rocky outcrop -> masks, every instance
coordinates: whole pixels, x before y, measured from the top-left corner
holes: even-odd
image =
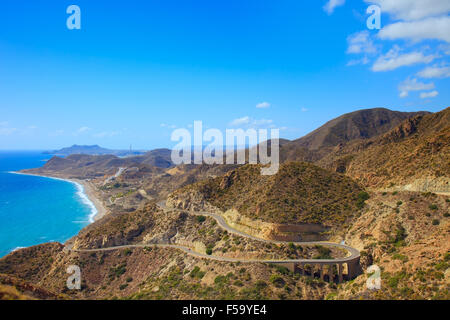
[[[166,202],[166,206],[170,208],[180,209],[184,210],[193,211],[201,211],[216,212],[220,212],[220,210],[209,203],[205,198],[203,194],[195,190],[190,190],[187,192],[175,192],[169,195]]]

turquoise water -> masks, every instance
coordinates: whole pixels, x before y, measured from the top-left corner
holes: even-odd
[[[40,152],[12,152],[0,151],[0,257],[15,249],[52,241],[64,242],[76,234],[84,227],[89,224],[95,211],[92,204],[82,192],[82,187],[69,182],[42,177],[14,174],[9,172],[23,169],[39,167],[45,164],[45,160],[49,159],[50,155],[45,155]]]

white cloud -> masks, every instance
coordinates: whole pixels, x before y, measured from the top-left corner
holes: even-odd
[[[448,44],[441,44],[438,46],[438,50],[443,52],[446,55],[450,55],[450,45]]]
[[[438,91],[434,90],[435,91],[427,92],[423,92],[420,94],[420,98],[424,99],[427,98],[433,98],[437,96],[439,94]]]
[[[399,85],[400,97],[403,98],[408,96],[410,91],[417,91],[430,90],[435,88],[435,87],[434,83],[424,83],[420,82],[415,78],[411,79],[408,79],[403,82]]]
[[[84,126],[82,127],[80,127],[75,133],[75,135],[84,134],[91,130],[91,128]]]
[[[347,37],[348,47],[347,52],[348,54],[352,54],[369,53],[369,54],[378,52],[377,51],[377,49],[372,40],[370,37],[370,33],[366,30],[364,31],[358,32],[351,35]]]
[[[450,77],[450,67],[439,67],[433,66],[435,67],[428,67],[421,71],[417,73],[417,76],[430,79],[431,78],[446,78]]]
[[[0,135],[4,135],[7,136],[12,134],[16,132],[17,130],[16,128],[2,127],[0,129]]]
[[[253,119],[248,116],[243,117],[235,119],[228,124],[233,127],[250,128],[255,128],[253,129],[262,128],[275,128],[275,126],[272,119]]]
[[[260,104],[259,102],[256,106],[256,108],[268,108],[272,105],[270,103],[266,102],[261,102]]]
[[[378,4],[381,8],[383,13],[388,13],[392,15],[395,19],[410,20],[415,20],[442,15],[448,14],[450,10],[450,1],[446,0],[365,0],[365,2]]]
[[[161,123],[160,126],[162,127],[171,128],[169,129],[174,129],[178,126],[171,124]]]
[[[60,136],[64,134],[64,130],[58,129],[60,130],[57,130],[49,134],[49,136],[56,137],[56,136]]]
[[[252,126],[256,127],[260,127],[273,126],[273,120],[269,119],[260,119],[258,120],[253,120],[251,124]]]
[[[366,57],[364,57],[360,59],[354,59],[349,61],[346,65],[347,66],[348,66],[361,65],[359,64],[365,65],[369,63],[371,61]]]
[[[377,72],[394,70],[400,67],[412,65],[422,63],[430,63],[435,59],[435,55],[424,55],[422,52],[416,51],[404,54],[400,54],[400,49],[398,46],[394,46],[387,54],[381,56],[377,59],[372,67],[372,71]]]
[[[323,7],[324,11],[327,12],[328,15],[330,15],[334,12],[335,8],[341,6],[345,4],[345,0],[328,0],[328,1]]]
[[[244,117],[235,119],[232,121],[230,123],[231,126],[239,126],[246,125],[250,123],[250,117],[246,116]]]
[[[93,137],[98,138],[107,138],[116,136],[121,134],[121,132],[119,131],[105,131],[93,135]]]
[[[394,40],[401,39],[408,39],[416,42],[428,39],[435,39],[450,42],[450,17],[446,16],[444,17],[434,17],[419,21],[405,22],[399,22],[388,25],[381,30],[378,35],[382,39]]]
[[[8,136],[18,131],[17,128],[15,128],[9,127],[9,123],[7,121],[3,121],[1,122],[0,123],[0,135],[7,136]]]
[[[309,110],[306,108],[302,107],[301,110],[302,112],[306,112]]]

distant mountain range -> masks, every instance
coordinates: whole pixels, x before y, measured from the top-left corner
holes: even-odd
[[[121,157],[126,156],[133,156],[145,154],[146,151],[141,151],[135,150],[137,151],[127,150],[115,150],[103,148],[97,145],[76,145],[76,144],[69,147],[63,148],[58,150],[46,151],[45,150],[44,154],[48,154],[62,156],[68,156],[74,154],[100,155],[113,155]]]

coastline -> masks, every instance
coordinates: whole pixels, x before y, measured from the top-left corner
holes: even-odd
[[[83,180],[77,179],[71,179],[53,176],[49,176],[41,174],[28,173],[24,172],[16,171],[10,171],[9,173],[15,174],[35,176],[46,178],[50,179],[59,180],[71,183],[75,185],[77,189],[77,193],[80,198],[82,202],[91,208],[91,212],[88,217],[90,224],[97,221],[103,217],[107,214],[107,210],[100,199],[96,193],[95,188],[91,182]]]

